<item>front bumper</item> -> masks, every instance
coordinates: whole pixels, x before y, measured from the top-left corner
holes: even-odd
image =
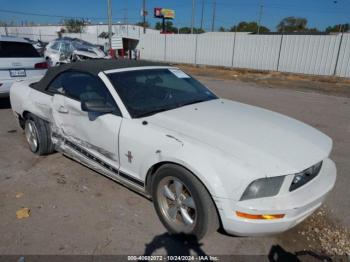
[[[233,201],[228,199],[214,198],[217,205],[224,230],[230,234],[242,236],[252,236],[265,235],[283,232],[293,227],[310,215],[323,203],[327,195],[334,186],[336,179],[336,168],[334,162],[330,159],[325,159],[319,174],[312,180],[303,186],[291,192],[287,190],[283,191],[282,188],[290,185],[293,176],[287,176],[279,194],[273,197],[269,197],[242,201]],[[267,220],[249,219],[238,217],[236,211],[252,214],[286,214],[283,218],[279,219]]]

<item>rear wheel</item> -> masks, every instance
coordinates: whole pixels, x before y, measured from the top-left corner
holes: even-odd
[[[36,127],[34,121],[28,119],[25,124],[25,133],[26,139],[30,149],[33,153],[35,153],[37,152],[39,147],[38,136],[38,132]]]
[[[26,116],[24,128],[25,136],[30,150],[34,153],[40,155],[46,155],[54,152],[54,146],[51,140],[51,133],[49,124],[43,120],[30,114]]]
[[[152,195],[155,208],[160,219],[169,232],[174,233],[182,233],[195,236],[199,239],[212,232],[218,229],[219,223],[215,206],[207,190],[197,178],[190,172],[184,168],[176,165],[167,164],[158,169],[153,180],[152,187]]]

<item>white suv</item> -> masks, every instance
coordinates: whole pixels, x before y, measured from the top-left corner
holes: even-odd
[[[21,38],[6,36],[0,36],[0,97],[8,97],[10,88],[15,80],[33,79],[38,78],[38,81],[46,72],[47,68],[47,64],[44,58],[39,56],[39,54],[31,44],[25,40]]]

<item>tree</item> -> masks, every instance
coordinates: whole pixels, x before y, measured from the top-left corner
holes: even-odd
[[[332,26],[328,26],[325,31],[329,33],[332,32],[348,32],[350,29],[350,24],[348,23],[346,24],[337,24]]]
[[[179,28],[179,33],[182,34],[190,34],[191,32],[191,28],[189,27],[181,27],[183,28]]]
[[[85,25],[85,21],[84,20],[74,19],[69,19],[64,21],[64,24],[67,29],[68,33],[82,33],[84,30]]]
[[[320,31],[316,28],[307,28],[306,27],[305,32],[316,33]]]
[[[256,21],[250,22],[243,21],[239,23],[237,24],[239,25],[235,25],[230,28],[230,31],[233,32],[252,32],[257,33],[258,29],[258,25]],[[265,33],[270,32],[270,29],[265,26],[261,25],[260,25],[259,29],[259,33]]]
[[[183,28],[179,28],[179,33],[182,34],[190,34],[191,32],[191,28],[189,27],[181,27]],[[206,32],[203,29],[199,28],[194,28],[193,31],[194,34],[200,34]]]
[[[308,31],[307,26],[308,21],[307,20],[306,18],[296,17],[293,16],[289,17],[283,18],[277,26],[277,31],[280,32],[304,32]]]
[[[222,26],[220,26],[219,31],[220,32],[225,32],[227,30]]]
[[[143,23],[144,22],[139,22],[135,24],[142,27],[149,28],[150,26],[151,25],[147,22]]]
[[[156,30],[162,30],[162,23],[160,22],[156,22],[155,27]]]
[[[194,33],[197,34],[205,33],[205,30],[204,30],[200,28],[194,28]]]
[[[171,21],[166,21],[165,24],[165,30],[166,32],[170,32],[177,33],[178,32],[178,28],[173,26],[173,22]],[[161,22],[157,22],[155,25],[155,29],[160,30],[164,29],[162,28],[162,24]]]

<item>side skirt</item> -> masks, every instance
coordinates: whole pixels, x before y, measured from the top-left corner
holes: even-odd
[[[116,168],[105,162],[99,158],[95,156],[83,148],[64,138],[56,133],[52,133],[53,138],[63,141],[63,143],[57,143],[57,148],[55,149],[68,157],[109,178],[147,197],[150,198],[150,195],[146,191],[144,182],[133,177],[125,173],[120,171]]]

